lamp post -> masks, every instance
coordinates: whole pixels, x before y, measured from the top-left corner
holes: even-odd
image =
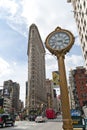
[[[59,69],[60,86],[61,97],[62,109],[63,122],[63,126],[64,130],[73,130],[72,123],[72,121],[70,113],[69,99],[68,94],[68,90],[67,83],[66,74],[64,61],[65,55],[70,49],[72,46],[74,42],[74,38],[73,34],[69,31],[64,29],[62,29],[59,27],[56,28],[56,29],[47,36],[45,43],[48,50],[57,57]]]

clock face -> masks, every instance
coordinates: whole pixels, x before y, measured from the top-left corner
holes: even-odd
[[[67,47],[70,42],[70,36],[65,32],[56,32],[48,38],[48,43],[51,48],[55,50],[61,50]]]

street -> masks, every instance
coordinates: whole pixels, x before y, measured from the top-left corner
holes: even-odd
[[[48,129],[53,130],[62,130],[62,122],[52,121],[48,121],[44,123],[38,123],[31,121],[17,121],[16,120],[15,125],[14,127],[7,126],[9,127],[0,128],[0,130],[50,130]]]

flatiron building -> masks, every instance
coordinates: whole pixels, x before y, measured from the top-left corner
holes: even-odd
[[[37,109],[41,107],[44,103],[46,106],[46,93],[45,76],[45,49],[43,43],[41,39],[40,34],[36,25],[34,24],[32,24],[29,29],[28,47],[27,56],[28,54],[28,77],[27,92],[26,103],[26,107],[28,111],[28,112],[33,109]]]

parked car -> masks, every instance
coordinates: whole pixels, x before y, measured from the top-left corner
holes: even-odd
[[[29,115],[28,119],[30,120],[28,121],[35,121],[36,115]]]
[[[63,120],[62,114],[58,115],[56,119],[58,120],[56,121],[62,122]]]
[[[5,114],[0,114],[0,123],[1,127],[3,127],[9,125],[14,126],[15,120],[10,114],[7,114],[3,113]]]
[[[81,114],[81,112],[82,111],[73,109],[72,111],[71,109],[71,116],[73,123],[73,128],[82,128],[84,130],[86,129],[85,121]]]
[[[39,116],[37,116],[35,120],[35,122],[46,122],[47,121],[47,117]]]

